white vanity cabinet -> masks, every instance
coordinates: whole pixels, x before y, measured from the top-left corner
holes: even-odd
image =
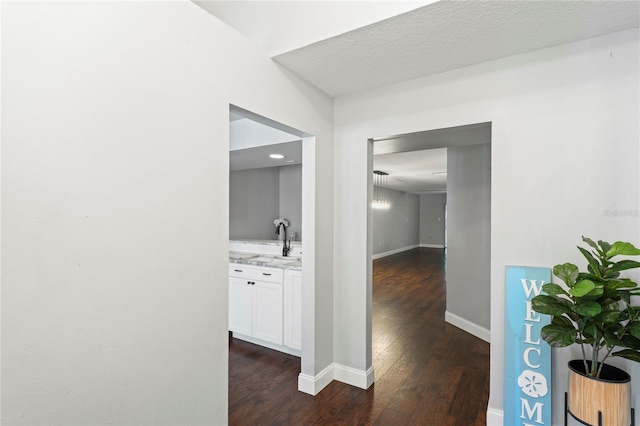
[[[301,271],[288,269],[284,271],[284,345],[297,350],[301,350],[302,346],[302,275]]]
[[[229,331],[277,345],[283,345],[283,269],[251,266],[231,263],[229,269]]]

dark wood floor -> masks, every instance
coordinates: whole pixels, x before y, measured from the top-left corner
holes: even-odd
[[[456,425],[485,425],[489,386],[489,344],[444,322],[445,300],[443,250],[419,248],[374,261],[373,278],[373,362],[377,380],[367,391],[334,381],[314,397],[297,391],[297,377],[300,371],[300,362],[298,358],[233,339],[230,343],[229,382],[229,425]]]

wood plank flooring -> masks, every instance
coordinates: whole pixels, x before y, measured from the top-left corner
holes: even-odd
[[[372,347],[376,381],[370,389],[364,390],[334,381],[314,397],[297,391],[297,377],[300,371],[299,358],[230,338],[229,383],[229,425],[421,425],[452,426],[485,425],[489,386],[489,344],[444,322],[445,295],[443,250],[418,248],[374,261],[373,280]]]

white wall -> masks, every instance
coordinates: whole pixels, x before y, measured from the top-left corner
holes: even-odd
[[[391,205],[391,209],[372,209],[373,233],[372,237],[373,241],[373,255],[388,254],[406,249],[413,248],[417,246],[419,242],[419,198],[417,195],[386,188],[386,192]]]
[[[607,216],[606,209],[634,210],[639,208],[640,181],[639,118],[640,80],[638,30],[632,30],[611,35],[503,59],[346,97],[335,99],[335,288],[335,353],[343,362],[356,368],[367,368],[370,343],[367,305],[352,300],[367,297],[370,291],[370,264],[364,255],[367,249],[367,187],[371,158],[367,139],[376,135],[392,135],[480,122],[492,122],[491,253],[491,378],[488,424],[500,424],[503,400],[503,356],[504,278],[506,265],[552,266],[565,261],[584,263],[575,247],[583,235],[608,240],[627,240],[640,243],[640,224],[637,216]],[[554,383],[555,423],[561,423],[562,396],[566,385],[566,363],[574,349],[555,350]],[[630,370],[635,382],[640,375],[639,365],[616,360]],[[633,406],[640,407],[640,389],[635,385],[633,392]]]
[[[472,330],[478,327],[483,329],[485,336],[490,328],[490,309],[491,291],[490,282],[491,172],[491,150],[489,144],[447,148],[447,225],[446,292],[447,317],[453,316]],[[474,297],[468,296],[473,291]]]
[[[445,210],[447,194],[422,194],[420,197],[420,245],[431,246],[444,247],[445,243]]]
[[[242,37],[189,1],[172,2],[3,2],[2,7],[2,66],[2,424],[154,424],[225,424],[227,420],[228,341],[227,332],[228,158],[229,104],[233,104],[316,136],[315,186],[316,222],[315,285],[310,286],[312,322],[303,324],[308,330],[303,371],[313,376],[332,362],[332,263],[333,119],[331,98],[283,71]]]

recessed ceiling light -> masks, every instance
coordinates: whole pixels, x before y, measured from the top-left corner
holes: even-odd
[[[273,159],[283,159],[284,157],[284,155],[280,154],[270,154],[269,157]]]
[[[286,163],[293,163],[296,161],[294,160],[286,160]]]
[[[445,171],[440,171],[438,172],[434,172],[431,174],[436,175],[445,175],[448,173]]]

